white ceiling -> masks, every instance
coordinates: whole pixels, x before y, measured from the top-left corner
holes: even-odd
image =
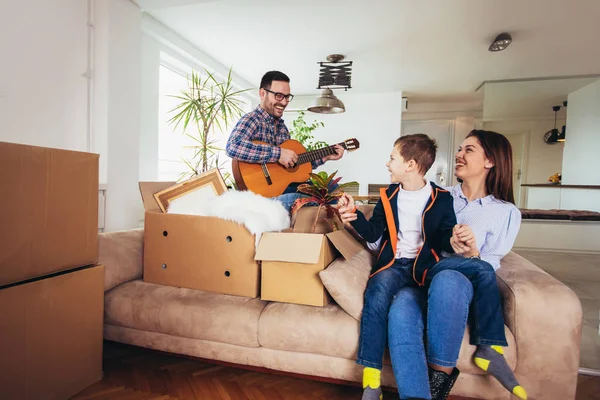
[[[490,82],[485,84],[483,88],[483,120],[521,119],[554,118],[553,106],[562,106],[557,115],[558,118],[564,118],[568,109],[563,106],[563,102],[567,100],[569,94],[599,79],[597,75],[596,77],[584,78],[557,79],[510,82]]]
[[[227,67],[232,66],[237,74],[258,86],[262,74],[268,70],[277,69],[286,72],[292,80],[292,91],[297,94],[317,93],[318,61],[324,61],[329,53],[342,53],[353,62],[353,93],[403,90],[408,95],[451,95],[472,92],[484,81],[521,78],[593,74],[600,73],[600,0],[505,0],[501,1],[447,0],[229,0],[139,0],[140,5],[151,15]],[[513,42],[506,51],[491,54],[487,48],[496,35],[504,31],[511,33]]]

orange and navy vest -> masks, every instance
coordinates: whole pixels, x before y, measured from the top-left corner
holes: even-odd
[[[431,182],[431,194],[421,215],[423,244],[419,250],[413,266],[413,278],[421,286],[425,285],[425,280],[428,269],[440,260],[440,255],[442,251],[454,253],[450,243],[453,227],[457,224],[453,203],[453,196],[447,191]],[[375,242],[381,237],[380,247],[377,259],[372,268],[371,277],[380,272],[392,266],[395,261],[399,227],[397,196],[399,191],[399,184],[392,184],[386,189],[380,189],[381,197],[374,209],[372,217],[367,221],[363,213],[357,210],[357,220],[353,221],[352,225],[359,234],[368,242]]]

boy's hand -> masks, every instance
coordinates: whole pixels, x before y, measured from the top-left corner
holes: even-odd
[[[357,216],[355,208],[355,204],[354,200],[352,196],[346,193],[345,193],[339,198],[337,206],[341,219],[344,224],[348,223],[357,219]]]

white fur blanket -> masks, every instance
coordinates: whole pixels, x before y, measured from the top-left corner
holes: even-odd
[[[205,192],[196,196],[193,192],[170,203],[167,213],[208,216],[217,217],[244,225],[255,237],[255,244],[258,245],[262,232],[279,231],[290,227],[290,218],[288,212],[278,200],[270,199],[248,191],[228,191],[220,196],[215,194],[207,196]]]

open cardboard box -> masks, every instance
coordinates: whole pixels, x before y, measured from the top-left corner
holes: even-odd
[[[323,306],[329,303],[329,297],[318,275],[320,271],[326,269],[339,253],[346,259],[350,259],[363,248],[345,229],[325,234],[295,233],[291,232],[273,233],[263,233],[254,259],[262,261],[261,299],[265,300],[317,306]]]
[[[259,263],[254,260],[255,250],[255,238],[245,227],[234,222],[212,217],[163,213],[153,194],[178,185],[174,182],[140,182],[139,185],[145,209],[144,248],[144,281],[158,284],[255,298],[259,296],[260,272]]]

